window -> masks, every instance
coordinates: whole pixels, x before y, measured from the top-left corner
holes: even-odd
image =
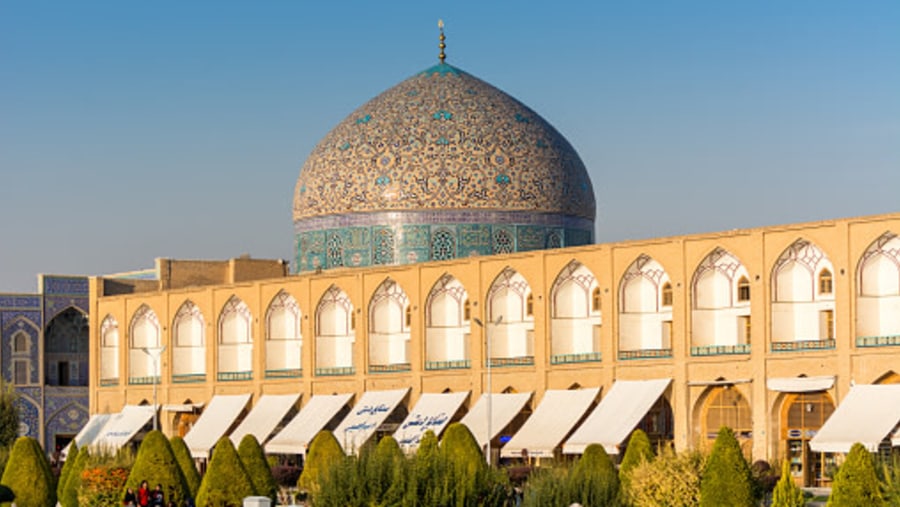
[[[831,272],[827,269],[823,269],[819,276],[819,294],[832,294],[833,290],[833,283],[832,276]]]
[[[467,298],[464,302],[464,308],[463,313],[464,311],[463,321],[467,321],[471,320],[471,306],[470,302]]]
[[[591,310],[594,312],[599,312],[600,310],[601,297],[600,296],[601,292],[599,286],[593,290],[592,295],[592,301]]]
[[[529,294],[527,297],[526,304],[526,315],[529,316],[533,316],[534,306],[534,301],[533,294]]]
[[[58,384],[56,385],[62,386],[66,386],[70,385],[70,371],[69,362],[65,361],[61,361],[57,363],[57,372]]]
[[[29,384],[29,374],[28,361],[24,360],[16,360],[14,363],[14,383],[20,385]]]
[[[672,287],[671,283],[668,282],[663,285],[662,291],[662,306],[672,306],[673,300],[673,296]]]
[[[16,354],[28,354],[28,334],[22,331],[18,331],[13,338],[13,352]]]
[[[749,280],[745,277],[741,277],[738,282],[738,291],[737,300],[740,302],[748,302],[750,299],[750,285]]]

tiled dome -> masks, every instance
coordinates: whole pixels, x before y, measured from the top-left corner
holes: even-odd
[[[453,66],[440,63],[387,90],[352,113],[321,140],[303,166],[295,188],[293,214],[296,237],[297,271],[334,267],[405,263],[586,244],[593,241],[595,203],[592,186],[582,161],[567,140],[534,111],[498,89]]]

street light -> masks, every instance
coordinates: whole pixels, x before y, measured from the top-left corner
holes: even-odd
[[[150,357],[153,362],[153,426],[154,431],[158,429],[158,418],[157,411],[158,407],[157,402],[157,387],[160,375],[159,360],[162,354],[166,349],[165,344],[161,347],[142,347],[140,350]]]
[[[477,325],[485,330],[486,354],[487,392],[487,431],[486,458],[487,464],[491,467],[491,449],[492,427],[492,401],[491,350],[492,346],[491,341],[491,328],[487,328],[479,318],[476,317],[472,319]],[[492,324],[495,326],[499,326],[504,318],[501,314]]]

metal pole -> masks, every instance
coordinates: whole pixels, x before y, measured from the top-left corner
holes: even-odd
[[[159,362],[162,353],[167,349],[165,345],[161,347],[144,347],[140,349],[153,360],[153,431],[158,430],[158,384],[161,375]]]
[[[491,361],[492,355],[491,336],[490,327],[485,327],[486,347],[487,393],[487,436],[486,457],[487,465],[490,467],[492,463],[491,456],[492,424],[492,374]]]

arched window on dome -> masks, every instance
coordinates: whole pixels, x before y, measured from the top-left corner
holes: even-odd
[[[218,357],[218,370],[217,377],[219,381],[251,380],[253,367],[252,316],[250,309],[238,296],[231,296],[224,306],[219,317],[218,328],[219,332]]]
[[[173,382],[190,382],[201,381],[205,380],[206,362],[205,332],[206,324],[199,307],[189,300],[183,303],[176,314],[172,325],[173,341],[174,342],[172,376]]]
[[[354,363],[355,323],[355,311],[349,296],[337,286],[332,285],[321,298],[317,306],[315,316],[316,341],[315,366],[317,376],[351,375],[355,373]]]
[[[426,301],[425,358],[425,369],[430,370],[464,368],[469,367],[469,346],[467,337],[471,330],[471,304],[464,286],[450,274],[444,274],[433,286]]]
[[[552,232],[548,234],[546,242],[546,249],[553,249],[562,248],[563,244],[561,235],[557,232]]]
[[[489,360],[495,365],[516,364],[534,364],[534,316],[528,315],[527,302],[532,292],[528,283],[523,276],[508,266],[495,279],[488,292],[488,321],[484,324],[489,327],[485,331],[490,338],[492,345],[492,356]],[[501,316],[500,324],[495,324]]]
[[[780,351],[825,349],[834,347],[834,310],[835,306],[832,282],[830,275],[833,271],[833,266],[823,251],[809,241],[800,239],[788,246],[778,259],[772,271],[771,332],[773,350]],[[819,274],[827,271],[827,279],[824,287]],[[823,287],[831,292],[821,292]]]
[[[107,315],[102,321],[100,329],[100,381],[101,385],[113,385],[118,384],[119,378],[119,328],[118,323],[112,315]]]
[[[691,285],[691,354],[697,356],[725,354],[746,354],[750,352],[750,317],[749,292],[750,288],[747,270],[738,258],[723,248],[717,247],[702,260],[693,274]]]
[[[510,233],[505,230],[501,229],[495,231],[493,235],[493,242],[494,240],[493,251],[494,254],[506,254],[511,253],[515,250],[514,241]]]
[[[455,239],[453,233],[446,229],[438,229],[432,234],[431,252],[432,260],[446,260],[456,258],[456,248]]]
[[[302,338],[300,329],[301,313],[299,306],[295,298],[282,289],[273,297],[266,314],[266,378],[279,378],[300,377],[302,373]]]
[[[551,364],[557,364],[600,360],[600,337],[601,315],[599,310],[600,304],[600,291],[596,278],[590,270],[578,261],[573,260],[560,272],[551,288]]]
[[[149,384],[160,381],[161,361],[157,361],[155,365],[152,356],[143,350],[157,350],[161,347],[159,321],[154,311],[147,305],[143,303],[133,315],[130,326],[129,369],[129,384]]]
[[[409,357],[410,331],[407,318],[411,324],[411,316],[408,297],[401,287],[393,280],[388,278],[377,288],[369,304],[369,371],[375,372],[398,371],[408,371],[410,367]]]
[[[626,359],[649,357],[670,357],[672,348],[672,310],[670,305],[665,305],[666,300],[663,292],[666,285],[671,286],[668,275],[662,265],[647,255],[641,254],[628,268],[620,281],[619,292],[619,359]]]

